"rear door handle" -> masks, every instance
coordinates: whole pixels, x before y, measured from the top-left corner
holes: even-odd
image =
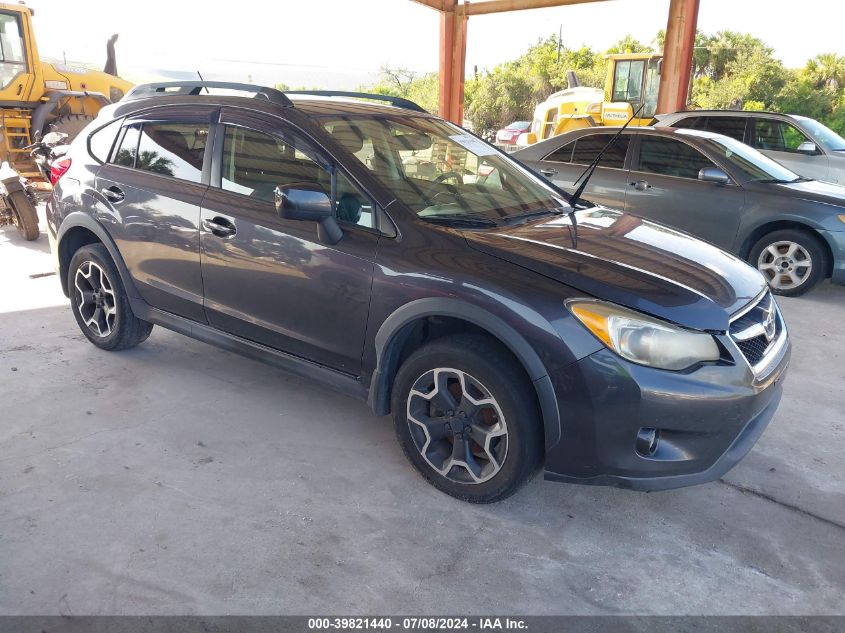
[[[232,237],[236,234],[237,230],[234,224],[229,220],[220,216],[216,216],[211,219],[204,219],[202,222],[203,226],[206,230],[219,237],[224,238]]]
[[[652,187],[647,181],[643,180],[638,180],[640,181],[630,182],[629,185],[635,187],[639,191],[644,191]]]
[[[557,169],[551,168],[541,168],[540,171],[541,174],[548,177],[552,177],[558,173]]]
[[[100,193],[107,199],[112,202],[117,203],[122,202],[125,198],[125,194],[118,186],[112,185],[113,186],[106,187],[100,190]]]

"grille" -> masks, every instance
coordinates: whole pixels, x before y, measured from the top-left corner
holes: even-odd
[[[737,342],[737,345],[745,357],[752,366],[757,364],[764,358],[766,350],[770,344],[764,335],[744,341]]]
[[[767,291],[759,301],[750,309],[732,322],[730,328],[730,334],[740,351],[751,366],[755,367],[762,362],[781,336],[784,326],[778,309],[771,294]],[[774,314],[775,331],[771,341],[765,334],[765,324],[767,315],[770,311]]]

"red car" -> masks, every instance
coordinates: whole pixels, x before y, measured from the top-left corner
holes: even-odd
[[[499,130],[496,134],[495,141],[497,145],[507,146],[516,144],[517,140],[522,133],[529,131],[531,123],[530,121],[516,121]]]

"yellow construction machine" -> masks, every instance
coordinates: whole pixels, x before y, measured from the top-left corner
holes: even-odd
[[[108,42],[108,58],[104,72],[82,67],[48,63],[40,60],[32,23],[33,10],[23,4],[0,4],[0,161],[6,161],[23,176],[30,179],[43,179],[31,159],[27,148],[33,140],[51,131],[68,133],[68,142],[106,105],[120,99],[133,85],[117,77],[114,50],[115,35]]]
[[[631,126],[646,126],[653,122],[657,104],[662,55],[657,53],[627,53],[609,55],[608,71],[604,90],[580,86],[574,72],[569,72],[569,88],[555,93],[536,107],[530,132],[523,134],[518,141],[518,145],[527,145],[575,129],[598,126],[622,126],[643,105],[637,117],[631,121]]]

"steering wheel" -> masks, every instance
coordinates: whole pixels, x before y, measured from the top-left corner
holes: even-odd
[[[457,182],[455,184],[463,184],[463,176],[459,172],[452,170],[441,174],[435,178],[434,182],[440,184],[444,183],[447,179],[453,179]]]

